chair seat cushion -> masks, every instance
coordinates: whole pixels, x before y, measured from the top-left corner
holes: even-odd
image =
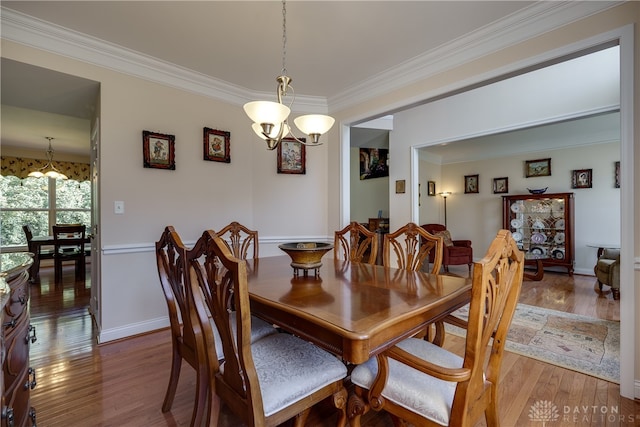
[[[600,271],[604,273],[608,273],[612,265],[614,265],[617,261],[613,259],[599,259],[596,265],[597,270]]]
[[[251,347],[254,363],[258,377],[263,401],[264,413],[267,417],[315,392],[327,385],[345,378],[347,374],[347,370],[344,364],[334,356],[318,347],[297,337],[284,333],[280,333],[267,336],[253,343]]]
[[[279,332],[272,325],[252,315],[251,320],[251,343],[255,342],[267,336]],[[209,318],[212,327],[214,338],[216,353],[220,361],[224,358],[223,348],[221,338],[212,318]],[[234,337],[236,336],[237,327],[236,326],[236,316],[234,311],[229,314]]]
[[[387,400],[418,414],[434,422],[445,426],[449,424],[450,414],[457,383],[441,380],[422,373],[396,360],[389,359],[389,375],[388,380],[382,392],[382,396]],[[410,338],[399,343],[398,347],[420,358],[435,364],[450,368],[461,368],[463,362],[462,358],[442,348],[422,339]],[[377,374],[378,368],[376,358],[373,358],[353,369],[350,380],[355,384],[366,389],[370,388]]]
[[[449,256],[452,257],[468,257],[471,252],[472,254],[472,249],[468,247],[458,246],[452,246],[448,248]]]

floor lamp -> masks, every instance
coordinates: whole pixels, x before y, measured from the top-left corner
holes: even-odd
[[[444,201],[444,223],[446,229],[447,227],[447,197],[453,193],[450,192],[440,192],[442,193],[438,193],[443,197]]]

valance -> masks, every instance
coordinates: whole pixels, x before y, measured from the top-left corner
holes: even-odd
[[[26,178],[31,171],[44,167],[47,163],[46,160],[6,156],[1,156],[1,174],[4,176],[15,176],[19,178]],[[86,181],[90,180],[90,165],[87,163],[83,163],[59,161],[53,161],[52,163],[58,170],[66,175],[70,179],[78,181]]]

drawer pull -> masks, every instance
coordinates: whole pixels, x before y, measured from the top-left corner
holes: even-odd
[[[2,418],[6,420],[6,423],[5,423],[7,427],[14,427],[14,411],[12,407],[4,407],[2,410]]]
[[[27,334],[25,338],[25,343],[29,345],[29,342],[34,343],[37,341],[36,331],[36,327],[33,325],[29,325],[28,333]]]
[[[25,382],[24,388],[25,390],[30,389],[34,389],[37,385],[35,369],[31,367],[29,367],[28,372],[28,376],[29,376],[26,383]],[[30,381],[29,381],[31,377],[32,375],[34,380]]]
[[[23,305],[27,304],[26,303],[26,299],[25,296],[20,296],[18,299],[19,302]]]
[[[14,318],[12,318],[12,320],[8,322],[5,322],[3,325],[4,328],[14,328],[16,324],[16,319]]]
[[[37,427],[36,418],[36,411],[34,407],[31,407],[29,411],[29,417],[31,418],[32,422],[32,427]]]

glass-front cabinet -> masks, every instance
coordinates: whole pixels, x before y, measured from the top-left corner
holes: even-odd
[[[503,196],[503,228],[510,230],[520,249],[524,252],[528,260],[542,259],[543,266],[548,267],[554,266],[566,268],[570,276],[573,274],[574,258],[574,193],[556,193],[554,194],[534,194]]]

